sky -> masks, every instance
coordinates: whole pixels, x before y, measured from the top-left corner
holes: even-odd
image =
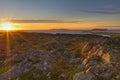
[[[14,23],[19,24],[15,27],[19,29],[24,29],[29,30],[29,29],[33,30],[56,29],[79,29],[84,30],[98,28],[116,29],[120,29],[120,0],[0,0],[0,18],[1,22],[8,20]]]

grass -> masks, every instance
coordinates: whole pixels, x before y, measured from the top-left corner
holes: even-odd
[[[11,70],[14,65],[12,64],[10,64],[6,66],[2,64],[0,64],[0,75],[1,75]]]
[[[104,32],[91,32],[94,34],[104,34],[109,35],[113,38],[120,38],[120,33],[116,33]]]
[[[40,72],[36,74],[36,71],[32,70],[25,72],[21,74],[20,73],[19,79],[22,80],[29,80],[27,79],[32,80],[48,80],[46,76],[46,75],[39,71]]]

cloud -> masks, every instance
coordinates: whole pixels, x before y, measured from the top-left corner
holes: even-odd
[[[71,21],[59,20],[8,20],[15,23],[77,23],[81,21]]]
[[[104,14],[120,14],[120,11],[115,11],[107,10],[109,11],[103,10],[83,10],[83,12],[91,13],[95,13]]]
[[[106,14],[113,15],[120,14],[120,9],[114,8],[108,8],[104,7],[106,8],[100,8],[92,10],[81,10],[82,12],[91,13]]]
[[[99,27],[116,27],[120,28],[120,26],[96,26]]]

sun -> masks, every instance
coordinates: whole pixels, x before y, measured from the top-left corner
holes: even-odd
[[[1,26],[2,30],[11,31],[9,30],[14,30],[13,25],[11,22],[4,22],[0,24],[2,25]]]

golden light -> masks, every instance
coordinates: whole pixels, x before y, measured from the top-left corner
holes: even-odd
[[[14,30],[13,25],[12,23],[8,22],[4,22],[0,24],[2,25],[1,26],[2,30],[8,30],[6,31]]]

